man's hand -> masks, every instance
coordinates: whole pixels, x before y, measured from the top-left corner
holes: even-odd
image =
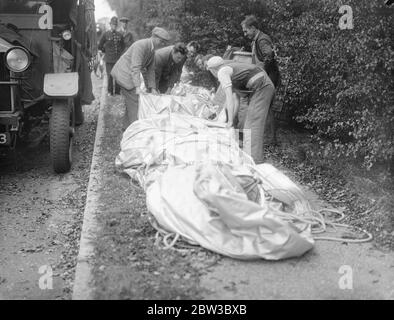
[[[145,92],[139,87],[137,87],[136,90],[136,94],[138,95],[145,94]]]

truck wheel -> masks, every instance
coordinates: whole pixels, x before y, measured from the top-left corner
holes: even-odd
[[[72,137],[70,127],[70,109],[68,105],[67,101],[55,101],[52,107],[52,109],[49,127],[50,139],[50,152],[53,164],[53,168],[56,173],[65,173],[69,171],[71,167],[72,155]]]
[[[80,97],[76,97],[75,99],[74,97],[74,103],[75,121],[75,125],[78,126],[83,124],[84,120],[84,114],[82,109],[82,105],[81,102]]]

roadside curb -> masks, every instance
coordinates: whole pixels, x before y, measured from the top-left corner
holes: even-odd
[[[89,261],[94,256],[94,244],[95,236],[99,228],[96,219],[97,206],[99,197],[99,177],[101,168],[98,162],[102,147],[102,141],[104,130],[104,115],[107,102],[106,91],[107,93],[106,80],[105,76],[103,80],[103,85],[100,98],[100,106],[96,131],[94,149],[92,159],[88,185],[86,203],[84,211],[82,231],[80,241],[80,247],[77,262],[73,289],[72,300],[93,300],[93,289],[91,285],[92,279],[92,267]]]

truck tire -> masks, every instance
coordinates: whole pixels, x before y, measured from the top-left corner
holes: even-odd
[[[75,98],[74,99],[74,103],[75,121],[75,125],[78,126],[82,125],[84,121],[84,113],[83,113],[81,101],[79,96]]]
[[[72,157],[72,137],[70,127],[70,108],[68,105],[67,101],[56,101],[53,103],[49,125],[50,143],[50,151],[53,168],[56,173],[65,173],[69,171],[71,167]]]

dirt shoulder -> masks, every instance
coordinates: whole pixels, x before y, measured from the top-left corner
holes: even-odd
[[[280,143],[278,147],[268,147],[268,161],[285,170],[293,179],[310,188],[323,200],[335,207],[344,209],[346,217],[344,222],[369,231],[374,237],[374,244],[377,248],[390,251],[394,250],[394,196],[394,178],[389,175],[387,168],[377,166],[368,171],[362,168],[359,162],[340,158],[334,158],[330,155],[323,157],[317,156],[318,147],[312,143],[309,133],[294,130],[286,127],[280,127],[278,133]]]
[[[101,172],[99,187],[100,196],[96,217],[100,230],[94,243],[95,251],[95,256],[93,268],[94,288],[94,299],[198,299],[202,297],[201,289],[199,285],[199,278],[202,274],[207,272],[207,268],[215,264],[220,257],[216,255],[198,248],[190,250],[163,250],[161,246],[155,245],[155,232],[148,220],[146,214],[145,194],[141,188],[132,185],[128,177],[116,172],[113,161],[120,150],[120,143],[122,135],[121,128],[123,113],[123,106],[121,97],[109,97],[104,117],[105,127],[100,156]]]
[[[201,248],[178,250],[164,250],[162,246],[156,244],[155,230],[148,221],[144,191],[133,184],[128,177],[116,171],[114,163],[120,148],[124,108],[121,97],[108,97],[103,113],[104,130],[100,146],[98,174],[94,178],[98,199],[95,205],[95,218],[98,228],[93,241],[94,257],[89,261],[93,280],[89,285],[90,298],[97,299],[279,299],[392,299],[394,290],[394,258],[392,252],[383,252],[375,248],[379,241],[366,244],[349,244],[337,242],[318,242],[314,250],[302,257],[279,262],[261,261],[244,262],[225,258]],[[316,201],[344,208],[348,217],[346,222],[366,228],[351,206],[361,205],[360,196],[344,178],[340,179],[339,171],[326,168],[326,163],[318,165],[307,157],[308,142],[305,136],[282,128],[279,133],[280,147],[267,147],[267,161],[274,164],[297,182],[305,186]],[[350,268],[355,284],[350,290],[339,287],[342,267]]]
[[[123,105],[120,97],[110,97],[104,115],[105,128],[101,148],[100,160],[101,168],[98,180],[100,197],[97,206],[96,218],[100,229],[94,242],[95,256],[92,262],[93,283],[91,285],[93,299],[265,299],[393,299],[394,281],[393,275],[394,257],[389,253],[385,253],[373,248],[372,244],[349,244],[334,242],[318,242],[315,249],[302,257],[279,262],[261,261],[244,262],[226,258],[200,248],[180,250],[165,250],[156,244],[155,231],[148,221],[146,214],[145,195],[142,189],[133,185],[129,178],[115,171],[114,160],[120,150],[121,130],[123,111]],[[269,150],[269,161],[279,167],[297,181],[302,181],[295,167],[290,166],[293,151],[277,148]],[[354,287],[348,290],[341,289],[339,283],[341,275],[340,271],[344,266],[351,268],[354,278]],[[316,184],[305,182],[306,187],[320,191]],[[316,193],[311,191],[316,201],[324,201]],[[320,177],[316,175],[311,181],[319,181]],[[335,207],[341,203],[333,201]],[[301,168],[307,165],[300,163]],[[287,145],[295,145],[293,141]]]

